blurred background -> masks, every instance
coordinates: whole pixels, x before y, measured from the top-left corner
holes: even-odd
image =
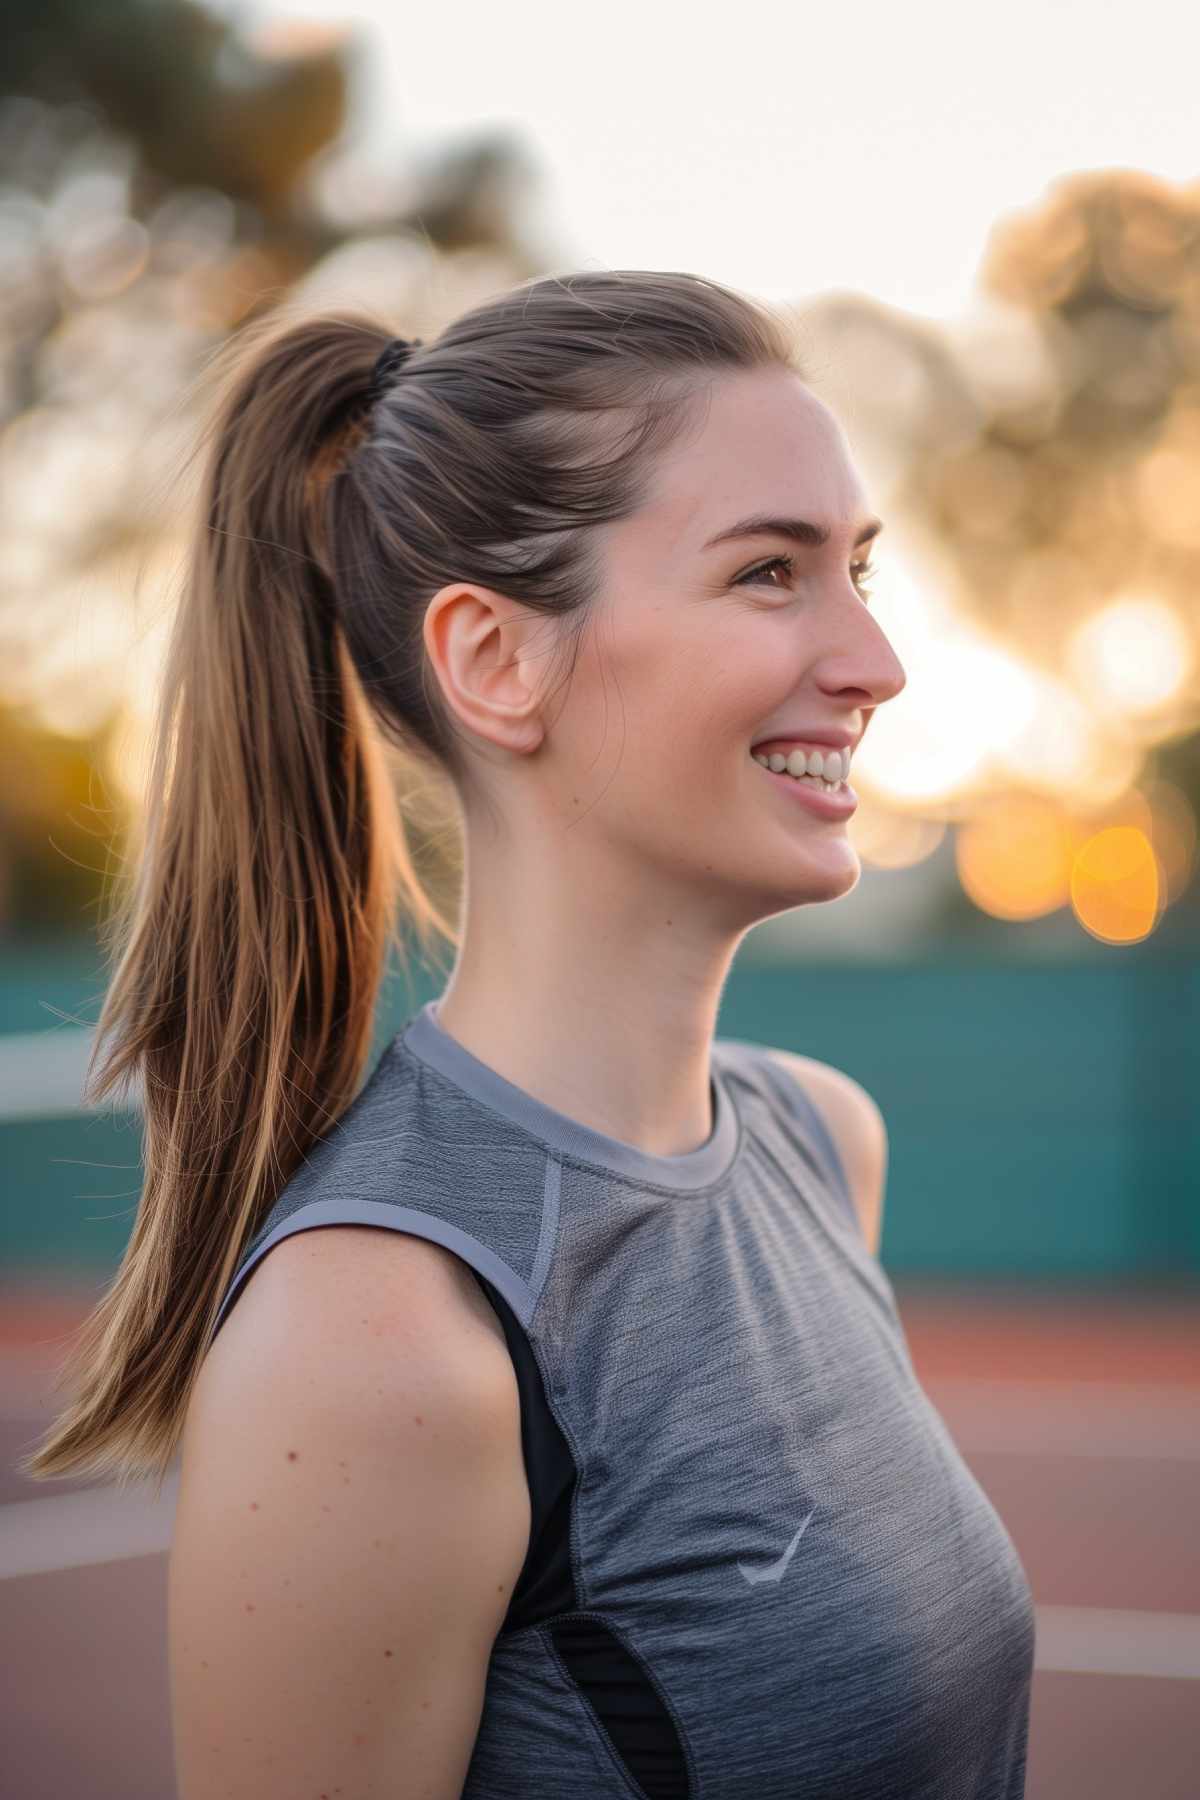
[[[794,315],[806,378],[842,418],[884,533],[873,604],[909,675],[856,756],[858,887],[834,906],[797,908],[749,935],[726,990],[719,1032],[807,1052],[849,1071],[876,1096],[889,1126],[890,1162],[882,1250],[921,1378],[1018,1545],[1039,1609],[1028,1792],[1038,1800],[1198,1794],[1200,1759],[1200,1048],[1200,238],[1195,25],[1162,0],[1112,22],[1076,1],[985,16],[938,3],[802,17],[751,3],[718,32],[681,9],[612,4],[590,19],[545,4],[416,18],[380,5],[198,5],[189,0],[8,0],[0,24],[0,1554],[8,1666],[6,1797],[171,1800],[163,1599],[173,1503],[80,1482],[28,1483],[11,1466],[44,1425],[66,1336],[112,1278],[139,1196],[139,1115],[84,1110],[79,1093],[105,978],[95,936],[137,806],[162,652],[181,575],[187,492],[175,477],[197,431],[205,365],[230,334],[280,301],[368,307],[423,338],[474,301],[530,276],[582,267],[686,268],[746,289]],[[444,980],[436,969],[392,972],[379,1007],[378,1048]],[[434,879],[452,904],[459,868],[444,851]]]

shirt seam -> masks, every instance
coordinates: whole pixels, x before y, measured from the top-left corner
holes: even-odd
[[[618,1754],[608,1731],[591,1701],[564,1664],[553,1641],[548,1620],[538,1624],[544,1646],[565,1686],[588,1719],[594,1741],[623,1786],[623,1791],[634,1800],[650,1800],[645,1788],[632,1777],[627,1766]],[[611,1630],[610,1621],[596,1609],[579,1609],[560,1617],[595,1618]]]
[[[552,1157],[561,1165],[616,1182],[633,1191],[646,1192],[677,1198],[681,1196],[702,1197],[715,1193],[729,1181],[739,1165],[744,1147],[745,1133],[741,1107],[730,1097],[736,1132],[732,1153],[724,1169],[708,1182],[696,1186],[661,1183],[616,1169],[605,1163],[594,1162],[563,1149],[538,1135],[517,1121],[489,1106],[438,1068],[420,1058],[421,1068],[429,1075],[448,1086],[491,1118],[503,1119],[504,1123],[545,1156]],[[728,1070],[723,1067],[718,1074],[729,1092]]]

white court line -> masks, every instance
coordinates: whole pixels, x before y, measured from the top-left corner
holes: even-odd
[[[99,1108],[85,1107],[82,1096],[83,1082],[95,1035],[93,1030],[59,1023],[38,1031],[0,1033],[0,1123],[12,1120],[120,1110],[111,1097]],[[130,1083],[127,1106],[130,1111],[140,1111],[142,1085],[139,1075]]]
[[[172,1539],[180,1476],[169,1473],[157,1501],[150,1483],[123,1491],[103,1486],[69,1495],[14,1503],[0,1509],[0,1580],[169,1551]],[[1035,1609],[1035,1671],[1200,1680],[1200,1615],[1044,1605]]]
[[[1200,1388],[1180,1385],[1068,1381],[967,1378],[945,1378],[921,1384],[962,1452],[1041,1456],[1200,1461]]]
[[[1037,1606],[1035,1668],[1040,1671],[1147,1676],[1176,1679],[1200,1679],[1200,1616],[1194,1615],[1062,1606]]]
[[[0,1580],[44,1573],[166,1551],[172,1540],[180,1474],[168,1473],[157,1501],[152,1483],[141,1482],[123,1490],[110,1483],[69,1494],[16,1502],[0,1507]]]

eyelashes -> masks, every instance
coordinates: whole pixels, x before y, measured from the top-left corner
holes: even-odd
[[[789,577],[794,572],[795,560],[791,555],[779,554],[755,566],[737,578],[732,585],[740,585],[756,580],[760,580],[776,568],[785,571]],[[852,574],[856,588],[862,598],[869,599],[873,590],[868,584],[879,573],[877,565],[867,562],[852,565]]]

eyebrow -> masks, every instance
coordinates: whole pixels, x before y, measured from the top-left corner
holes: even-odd
[[[776,535],[791,539],[807,547],[820,547],[828,543],[831,533],[830,528],[797,518],[764,514],[752,515],[721,531],[707,541],[703,548],[707,550],[732,539],[762,535]],[[874,537],[885,528],[880,519],[874,519],[863,526],[855,540],[856,548]]]

